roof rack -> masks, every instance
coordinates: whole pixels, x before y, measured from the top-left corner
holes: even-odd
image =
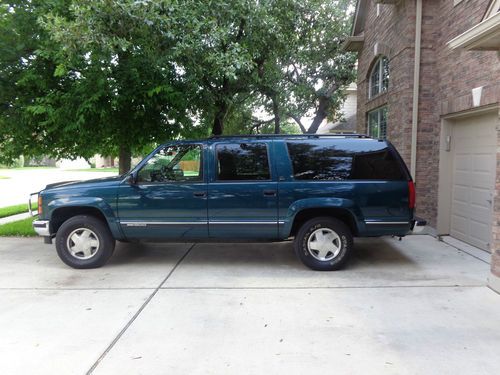
[[[212,135],[208,138],[211,139],[237,138],[274,138],[278,137],[289,138],[298,138],[302,137],[315,138],[331,137],[358,138],[372,138],[366,134],[350,133],[334,133],[320,134],[312,133],[310,134],[306,133],[304,134],[258,134],[236,135]]]

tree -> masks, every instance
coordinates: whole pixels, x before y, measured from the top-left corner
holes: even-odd
[[[288,65],[287,76],[291,86],[291,90],[297,97],[303,108],[309,103],[313,103],[314,117],[312,122],[307,133],[316,133],[323,120],[328,117],[333,120],[338,119],[340,108],[345,99],[344,89],[355,79],[355,66],[356,58],[355,54],[343,51],[342,46],[344,40],[349,31],[351,23],[349,9],[352,5],[352,1],[346,0],[341,0],[336,2],[328,2],[312,1],[309,16],[306,12],[302,13],[301,39],[307,41],[302,48],[295,50],[294,56],[297,63]],[[312,10],[315,8],[320,10],[319,12]]]
[[[11,3],[4,14],[6,28],[11,27],[14,35],[23,33],[23,39],[34,40],[36,45],[28,51],[19,51],[11,60],[32,60],[37,63],[19,67],[19,74],[6,78],[6,86],[10,87],[10,97],[5,97],[8,127],[2,127],[3,145],[10,146],[10,156],[21,151],[26,155],[42,153],[56,157],[89,157],[96,153],[119,155],[121,174],[130,168],[131,154],[148,144],[175,137],[190,128],[191,122],[187,112],[184,87],[167,55],[160,62],[156,53],[150,53],[159,42],[149,30],[149,26],[133,16],[141,13],[141,4],[128,1],[129,8],[121,7],[119,3],[104,1],[80,1],[71,5],[67,2],[54,1],[49,7],[45,2],[32,2],[17,4]],[[16,100],[19,84],[25,84],[28,76],[36,85],[40,77],[44,78],[44,87],[38,91],[28,88],[27,96],[31,95],[31,100],[20,102]],[[168,51],[168,40],[162,37],[161,43],[163,51]],[[31,138],[35,139],[38,147],[30,150]],[[10,66],[7,60],[4,65],[7,72]],[[27,23],[35,26],[26,30]],[[18,116],[10,116],[9,112]]]
[[[352,81],[354,57],[342,51],[340,45],[349,25],[349,0],[266,0],[185,0],[181,1],[89,0],[11,0],[0,6],[0,156],[5,162],[23,154],[29,157],[43,154],[57,158],[82,156],[87,158],[96,153],[120,156],[120,171],[125,172],[130,167],[130,155],[148,146],[171,138],[217,134],[227,131],[280,132],[293,119],[306,131],[300,119],[307,114],[315,116],[310,132],[314,132],[325,117],[334,118],[342,101],[342,87]],[[264,116],[255,117],[256,112],[264,112]]]

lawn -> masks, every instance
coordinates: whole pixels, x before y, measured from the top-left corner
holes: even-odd
[[[28,212],[28,204],[20,204],[16,205],[10,206],[0,208],[0,218]],[[37,210],[37,203],[35,202],[33,203],[32,204],[32,208],[33,210]]]
[[[36,219],[30,216],[29,218],[1,225],[0,226],[0,236],[26,236],[24,237],[33,236],[37,236],[36,232],[32,229],[32,222]]]

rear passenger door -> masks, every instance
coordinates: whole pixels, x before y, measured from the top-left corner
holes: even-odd
[[[272,165],[270,156],[272,141],[252,140],[246,140],[241,142],[229,141],[224,141],[216,143],[211,146],[210,180],[208,186],[208,205],[209,233],[210,237],[221,238],[272,239],[277,238],[278,233],[277,212],[277,182],[275,174],[272,170]]]

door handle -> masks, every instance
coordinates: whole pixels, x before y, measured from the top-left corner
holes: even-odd
[[[193,195],[195,197],[206,197],[206,192],[194,192]]]
[[[264,196],[276,196],[276,190],[264,190],[263,193]]]

